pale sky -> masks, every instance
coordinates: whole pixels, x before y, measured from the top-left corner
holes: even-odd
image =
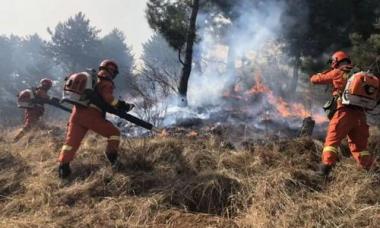
[[[125,33],[127,44],[132,47],[133,53],[139,56],[142,51],[142,44],[152,35],[152,31],[149,26],[145,18],[145,10],[147,0],[0,0],[0,34],[10,35],[11,34],[24,36],[36,33],[46,40],[50,37],[47,31],[47,27],[54,28],[58,23],[66,20],[80,11],[83,12],[90,21],[91,25],[96,27],[102,30],[101,37],[116,27]]]

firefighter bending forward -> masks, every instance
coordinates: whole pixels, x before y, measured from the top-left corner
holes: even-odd
[[[319,174],[323,176],[327,176],[336,162],[338,157],[338,149],[342,139],[348,136],[348,144],[352,155],[361,167],[368,170],[374,161],[374,156],[367,150],[367,146],[369,134],[369,126],[367,125],[366,116],[364,109],[357,106],[343,105],[341,101],[342,92],[343,92],[350,73],[353,67],[349,57],[344,51],[339,51],[333,54],[331,64],[332,70],[325,73],[319,73],[311,77],[311,83],[316,84],[331,84],[333,87],[333,96],[338,96],[337,103],[337,109],[329,123],[322,155],[322,163],[320,167]]]
[[[91,101],[90,107],[86,107],[75,104],[69,120],[66,138],[65,142],[59,156],[59,178],[67,178],[71,175],[70,163],[73,159],[87,131],[91,130],[107,138],[108,142],[105,153],[107,158],[114,168],[117,163],[119,142],[120,140],[120,132],[112,123],[105,119],[106,112],[104,107],[101,107],[103,102],[118,108],[124,108],[127,104],[123,101],[115,99],[113,95],[114,85],[113,80],[118,73],[118,66],[113,60],[105,60],[101,62],[97,76],[97,82],[95,88],[96,100]]]
[[[20,100],[21,99],[23,98],[20,96],[26,95],[31,99],[27,101],[29,107],[25,107],[24,116],[24,126],[16,136],[15,135],[14,142],[16,142],[22,138],[25,134],[38,124],[38,122],[43,115],[44,113],[44,105],[40,103],[33,101],[38,99],[42,100],[49,99],[48,92],[48,91],[52,86],[53,82],[49,79],[45,78],[40,81],[40,82],[38,87],[33,89],[32,89],[31,93],[32,91],[34,98],[32,98],[27,94],[22,94],[25,92],[23,91],[18,95]]]

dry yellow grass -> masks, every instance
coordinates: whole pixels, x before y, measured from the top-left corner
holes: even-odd
[[[52,130],[36,131],[26,136],[17,144],[10,143],[9,139],[16,132],[4,130],[0,136],[0,227],[378,227],[380,223],[380,175],[373,172],[367,172],[357,169],[353,159],[343,157],[328,181],[313,174],[319,162],[321,143],[306,138],[287,140],[252,140],[233,150],[224,147],[213,138],[207,139],[195,137],[187,138],[157,138],[124,140],[120,154],[124,168],[118,172],[112,171],[103,154],[105,143],[103,139],[90,135],[86,138],[73,164],[73,177],[65,183],[57,179],[57,164],[56,159],[64,137],[63,130],[56,128]],[[379,155],[380,142],[378,132],[373,131],[370,146]]]

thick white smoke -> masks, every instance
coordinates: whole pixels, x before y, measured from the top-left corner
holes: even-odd
[[[235,72],[227,70],[228,55],[232,55],[237,65],[242,58],[247,57],[254,58],[255,62],[268,65],[268,56],[276,57],[278,54],[278,49],[268,50],[268,46],[271,46],[280,35],[282,31],[281,24],[281,18],[286,9],[286,5],[278,1],[266,1],[257,7],[247,3],[243,5],[237,4],[236,9],[239,14],[238,18],[228,24],[229,28],[222,38],[215,36],[215,33],[205,28],[199,28],[202,34],[200,48],[203,57],[206,61],[202,68],[202,73],[194,71],[190,77],[188,97],[191,106],[218,105],[223,94],[228,86],[236,81],[236,77]],[[226,41],[226,44],[221,44],[221,40]],[[233,53],[227,53],[233,49]]]
[[[290,24],[292,19],[288,14],[288,6],[285,1],[269,0],[255,5],[246,2],[250,1],[237,1],[235,12],[239,15],[231,20],[219,16],[215,20],[223,23],[224,33],[215,32],[218,29],[209,25],[218,23],[201,23],[197,31],[201,40],[195,48],[194,65],[189,84],[188,97],[189,107],[183,108],[177,106],[178,102],[168,102],[168,107],[164,117],[163,126],[178,124],[182,119],[196,118],[220,121],[231,121],[235,123],[241,121],[253,124],[256,129],[267,128],[265,122],[270,119],[280,125],[296,129],[300,127],[301,119],[310,114],[311,107],[286,101],[282,98],[289,96],[289,87],[293,74],[293,66],[289,64],[289,58],[283,50],[284,44],[280,42],[285,32],[283,27],[285,18]],[[262,84],[267,90],[264,95],[251,95],[244,97],[256,84]],[[222,115],[226,110],[241,111],[241,116],[231,119],[227,111],[227,117]],[[230,93],[233,89],[232,94],[236,91],[237,86],[242,88],[236,96],[244,96],[240,99]],[[199,17],[198,22],[210,17],[206,14]],[[320,112],[314,109],[313,113],[318,112],[318,117],[322,116]],[[250,102],[245,104],[246,98]],[[303,99],[304,104],[308,102]]]

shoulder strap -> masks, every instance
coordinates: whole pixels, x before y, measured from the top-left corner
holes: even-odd
[[[34,98],[37,97],[37,89],[39,88],[35,87],[31,87],[30,90],[32,91]]]
[[[339,97],[337,98],[341,98],[343,95],[345,89],[347,85],[348,79],[355,73],[357,72],[353,72],[353,68],[354,69],[353,67],[350,71],[346,71],[342,69],[338,69],[341,70],[343,72],[342,76],[345,81],[344,85],[342,89],[343,90],[338,90],[338,95],[334,95],[337,96]]]
[[[345,75],[347,80],[353,76],[355,74],[361,71],[362,70],[355,66],[351,69],[350,70],[350,71],[345,72]]]

